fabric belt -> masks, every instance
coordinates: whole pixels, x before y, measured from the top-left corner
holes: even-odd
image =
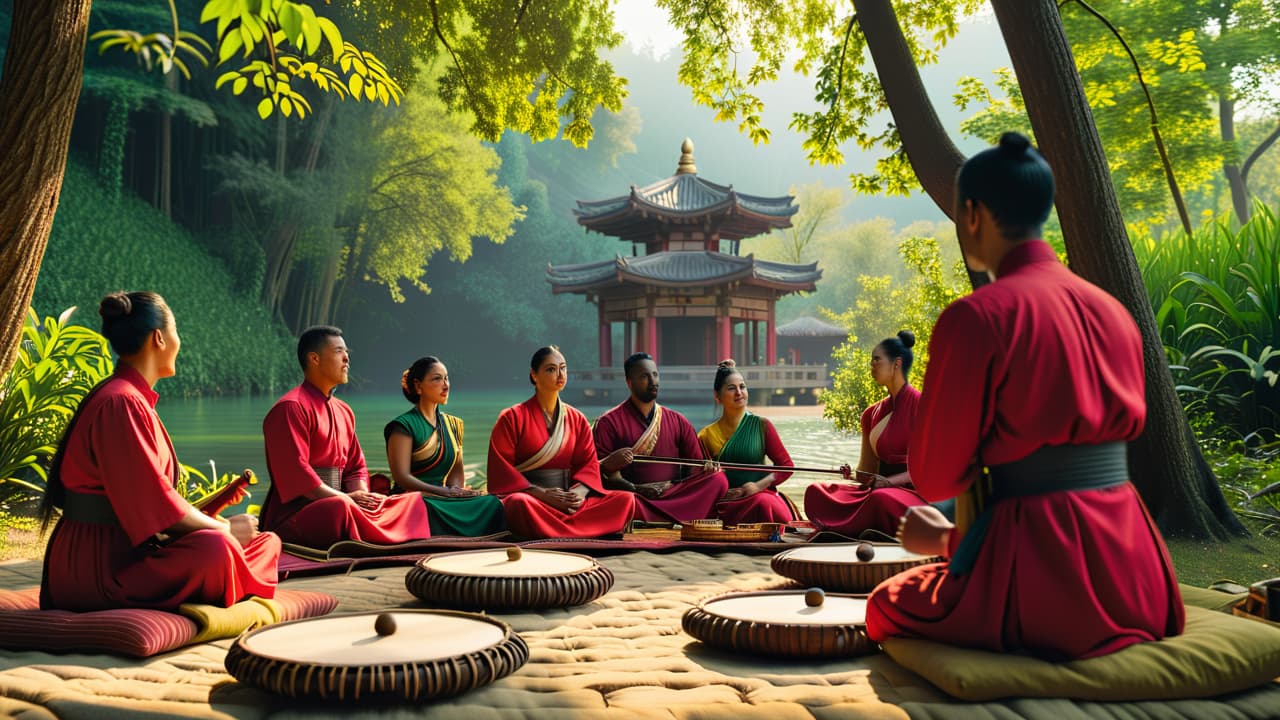
[[[1002,500],[1038,495],[1052,492],[1090,490],[1118,486],[1128,482],[1126,444],[1118,442],[1093,445],[1071,445],[1044,447],[1017,461],[988,467],[988,475],[977,482],[989,482],[989,493],[985,506],[961,541],[948,566],[949,573],[960,575],[967,574],[973,567],[990,525],[993,507]]]
[[[342,469],[335,467],[312,467],[313,471],[317,474],[323,483],[329,487],[340,492],[343,492],[342,477]]]
[[[554,469],[548,468],[541,468],[533,470],[525,471],[523,475],[531,484],[543,488],[568,489],[571,482],[571,473],[569,469],[565,468]]]
[[[886,463],[882,461],[879,465],[879,474],[886,477],[907,472],[908,468],[906,463]]]
[[[113,527],[119,527],[119,521],[107,495],[101,495],[66,491],[62,515],[65,519],[92,524]]]

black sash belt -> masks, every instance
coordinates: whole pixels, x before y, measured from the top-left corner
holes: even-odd
[[[551,469],[546,467],[522,472],[523,475],[530,484],[542,488],[568,490],[571,483],[571,471],[566,468]]]
[[[1042,447],[1023,459],[1013,462],[989,467],[989,492],[985,507],[961,540],[948,566],[950,573],[965,574],[972,569],[987,533],[994,505],[1002,500],[1043,494],[1051,492],[1100,489],[1120,485],[1128,481],[1125,443],[1115,442],[1095,445],[1073,445]],[[981,478],[976,482],[986,482],[988,478]]]
[[[112,527],[119,527],[119,521],[107,495],[101,495],[66,491],[62,516],[73,521]]]

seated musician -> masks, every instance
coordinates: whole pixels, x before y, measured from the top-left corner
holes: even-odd
[[[450,386],[447,368],[437,357],[429,356],[417,359],[401,378],[401,392],[414,406],[388,423],[384,430],[388,463],[392,476],[393,492],[416,492],[422,494],[428,511],[431,535],[480,536],[505,530],[502,504],[496,496],[483,494],[467,487],[465,482],[462,446],[464,427],[461,419],[445,413],[440,408],[448,402]]]
[[[917,423],[910,442],[909,469],[918,492],[929,501],[961,496],[956,515],[965,519],[964,505],[973,500],[980,513],[961,533],[929,505],[907,509],[898,532],[906,549],[950,556],[950,563],[920,566],[885,581],[871,595],[866,615],[869,637],[909,636],[1001,652],[1024,652],[1052,659],[1093,657],[1182,632],[1185,613],[1166,546],[1127,475],[1125,444],[1141,435],[1145,418],[1143,354],[1139,331],[1125,307],[1105,292],[1070,272],[1040,233],[1052,207],[1055,187],[1049,166],[1023,135],[1007,132],[995,147],[969,158],[958,174],[955,220],[960,243],[970,269],[993,273],[995,281],[954,302],[939,317],[932,336]]]
[[[715,506],[728,489],[728,480],[723,473],[669,464],[634,462],[635,455],[703,460],[702,449],[692,425],[681,413],[658,404],[659,376],[657,364],[647,353],[635,353],[624,362],[624,371],[630,394],[629,398],[600,417],[593,428],[595,446],[606,488],[636,492],[636,519],[648,522],[670,522],[683,523],[698,519],[715,517]]]
[[[202,514],[176,491],[181,469],[168,434],[154,409],[158,396],[152,388],[159,379],[173,376],[180,342],[172,313],[161,296],[147,291],[110,294],[101,301],[102,332],[119,358],[113,375],[94,388],[78,407],[62,437],[49,472],[41,510],[46,526],[57,506],[63,510],[47,546],[40,598],[42,608],[87,611],[129,607],[172,610],[189,601],[227,607],[252,595],[268,598],[275,596],[280,540],[273,533],[258,533],[256,518],[241,514],[226,520]]]
[[[723,463],[762,464],[766,457],[776,466],[790,466],[794,464],[771,422],[748,411],[748,392],[744,378],[731,359],[719,363],[713,385],[716,403],[723,409],[719,420],[701,429],[697,435],[708,458]],[[776,486],[790,476],[789,472],[725,469],[730,488],[716,508],[718,516],[727,525],[761,522],[791,522],[795,517],[787,500],[776,491]]]
[[[339,328],[319,325],[305,330],[299,338],[297,354],[305,380],[278,400],[264,419],[263,428],[267,462],[272,483],[262,510],[263,526],[278,533],[284,541],[314,548],[327,548],[341,540],[356,540],[380,544],[395,544],[430,537],[426,506],[415,495],[386,496],[370,491],[364,455],[355,433],[354,414],[346,403],[332,395],[335,388],[348,381],[349,353]]]
[[[924,504],[924,500],[913,490],[906,469],[908,439],[915,420],[920,393],[906,381],[913,361],[914,334],[906,329],[878,344],[871,353],[870,370],[873,381],[889,390],[889,396],[869,406],[861,416],[862,443],[858,466],[858,483],[815,483],[806,489],[804,503],[806,517],[824,529],[855,537],[869,530],[891,535],[895,532],[898,520],[907,507]]]
[[[537,349],[531,360],[530,381],[536,386],[534,395],[523,403],[502,410],[490,436],[487,470],[488,490],[502,499],[509,529],[518,536],[530,538],[591,538],[622,533],[629,527],[635,510],[632,493],[607,491],[601,485],[600,470],[589,423],[581,412],[561,401],[559,395],[567,380],[567,364],[558,349],[553,346]]]

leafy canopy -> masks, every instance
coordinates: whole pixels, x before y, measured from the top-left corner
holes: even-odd
[[[670,15],[672,23],[684,34],[680,81],[691,89],[694,100],[715,110],[717,119],[734,123],[756,143],[768,142],[771,132],[761,121],[763,103],[756,88],[777,79],[782,63],[791,59],[796,72],[815,78],[816,110],[793,112],[790,128],[806,135],[803,147],[811,163],[835,165],[844,162],[843,145],[852,140],[862,150],[878,149],[886,154],[877,161],[874,174],[851,174],[852,187],[863,193],[907,194],[918,185],[893,124],[873,122],[888,106],[874,68],[867,62],[866,43],[855,14],[839,15],[834,4],[823,0],[750,0],[703,2],[684,0],[656,0]],[[894,3],[911,53],[918,66],[937,62],[939,49],[958,32],[959,20],[977,10],[981,0],[900,0]]]

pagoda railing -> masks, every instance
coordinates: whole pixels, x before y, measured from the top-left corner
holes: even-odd
[[[832,386],[827,364],[801,364],[797,365],[747,366],[738,368],[746,382],[753,404],[771,405],[786,404],[814,404],[821,391]],[[598,401],[618,402],[629,394],[622,368],[596,368],[571,371],[565,394],[581,402],[594,403]],[[680,366],[660,365],[660,397],[670,401],[711,399],[716,369],[714,366]]]

